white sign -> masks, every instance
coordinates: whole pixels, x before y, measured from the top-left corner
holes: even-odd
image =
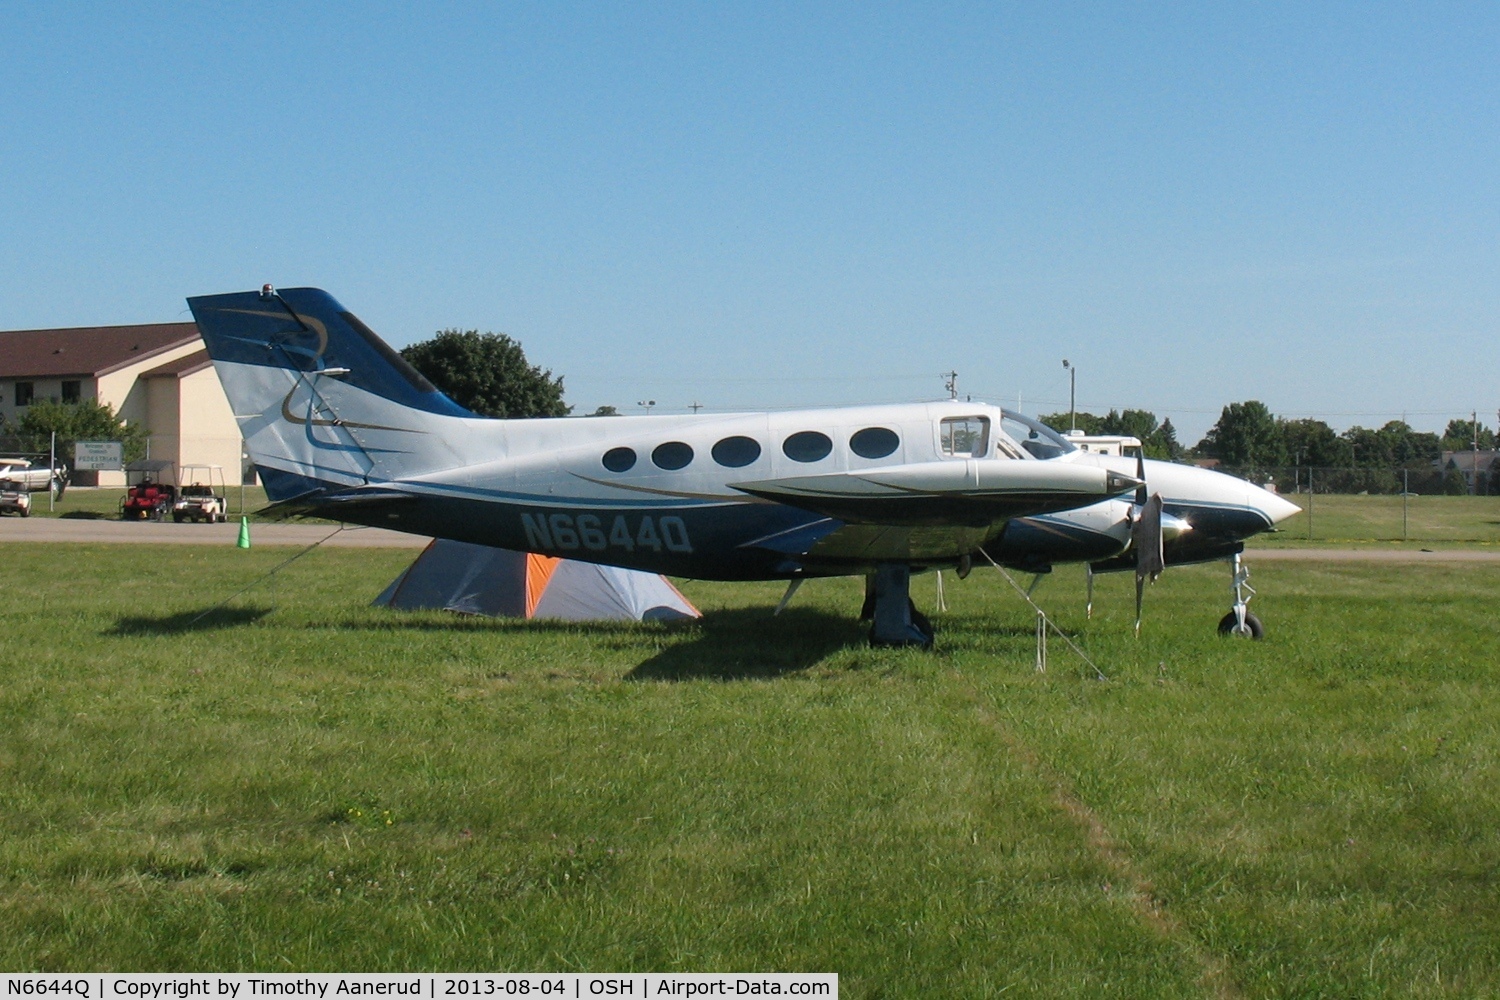
[[[74,469],[86,471],[119,471],[123,469],[123,446],[122,442],[102,441],[76,441],[74,448]]]

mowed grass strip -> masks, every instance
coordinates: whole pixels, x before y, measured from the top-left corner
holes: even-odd
[[[1224,642],[1212,634],[1228,587],[1224,567],[1173,571],[1151,591],[1143,638],[1130,638],[1131,580],[1103,578],[1094,621],[1083,620],[1081,574],[1061,571],[1037,593],[1111,677],[1099,683],[1054,641],[1048,674],[1034,672],[1032,620],[993,570],[948,583],[938,654],[869,650],[852,620],[860,595],[855,581],[811,581],[782,618],[768,618],[777,585],[685,584],[707,615],[700,624],[591,626],[486,621],[366,606],[411,552],[321,549],[196,626],[189,620],[285,557],[285,551],[6,545],[17,589],[0,610],[0,964],[7,969],[346,969],[835,970],[848,996],[1476,995],[1497,989],[1497,722],[1492,631],[1481,611],[1500,588],[1483,567],[1266,567],[1256,572],[1266,643]],[[932,607],[931,576],[915,584],[919,604]]]
[[[1285,497],[1302,508],[1302,512],[1281,523],[1277,532],[1257,536],[1249,542],[1251,549],[1332,545],[1403,544],[1478,547],[1487,548],[1500,545],[1500,496],[1353,495],[1289,493]]]
[[[33,493],[31,516],[45,516],[90,519],[118,519],[120,515],[120,504],[127,494],[127,487],[69,487],[49,505],[47,492]],[[243,513],[255,521],[255,512],[265,507],[268,503],[264,488],[257,486],[241,487],[235,484],[221,490],[216,482],[213,489],[225,498],[228,517],[237,518]]]

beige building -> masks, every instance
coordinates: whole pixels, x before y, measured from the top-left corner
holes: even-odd
[[[228,484],[241,481],[243,443],[235,419],[194,323],[142,325],[0,332],[0,415],[14,425],[35,401],[50,399],[65,402],[92,400],[111,406],[127,423],[146,429],[151,458],[170,460],[178,467],[195,464],[221,466]],[[99,472],[98,486],[123,486],[123,473]],[[78,485],[87,485],[88,473],[74,477]]]

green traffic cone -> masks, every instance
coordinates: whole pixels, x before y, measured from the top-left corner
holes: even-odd
[[[245,549],[249,549],[251,546],[249,525],[247,516],[241,516],[238,538],[236,544],[238,548]]]

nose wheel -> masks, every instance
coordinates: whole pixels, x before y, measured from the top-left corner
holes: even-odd
[[[1242,561],[1241,554],[1237,553],[1230,558],[1232,570],[1232,582],[1231,586],[1232,608],[1219,622],[1218,631],[1221,636],[1238,636],[1258,640],[1264,637],[1264,629],[1260,620],[1248,610],[1248,604],[1255,591],[1248,583],[1249,571]]]

